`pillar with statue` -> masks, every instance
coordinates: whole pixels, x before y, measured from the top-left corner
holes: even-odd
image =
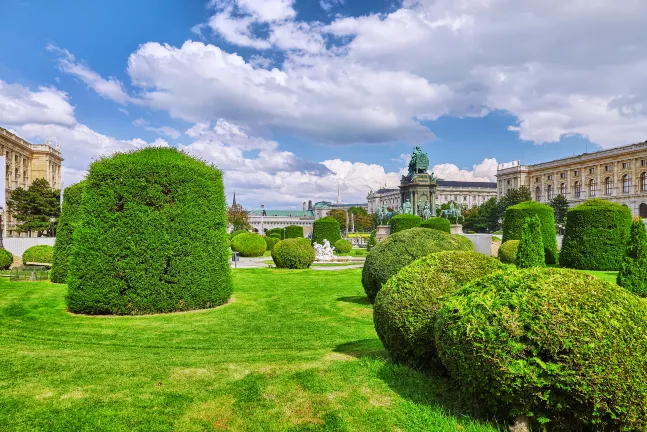
[[[419,216],[425,220],[436,215],[436,178],[433,172],[428,174],[429,160],[428,155],[417,146],[414,150],[408,168],[408,174],[401,179],[400,190],[402,206],[402,213],[414,214]]]

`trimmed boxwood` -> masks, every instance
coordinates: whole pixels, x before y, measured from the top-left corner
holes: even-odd
[[[503,225],[503,236],[502,240],[504,243],[509,240],[521,240],[521,235],[526,218],[538,216],[541,223],[541,230],[545,256],[545,263],[554,265],[557,261],[557,246],[554,213],[554,209],[550,206],[533,201],[526,201],[507,208],[505,214]]]
[[[647,308],[644,301],[616,285],[577,271],[551,268],[535,268],[495,273],[477,280],[457,291],[437,314],[436,331],[436,345],[441,359],[452,377],[458,380],[467,396],[479,400],[493,411],[513,416],[528,415],[535,422],[550,422],[549,426],[563,430],[644,430],[647,424]]]
[[[303,238],[296,238],[294,239],[287,239],[277,243],[272,251],[272,258],[277,268],[294,269],[306,269],[315,261],[315,252],[309,239]]]
[[[238,235],[248,233],[250,232],[246,230],[234,230],[229,236],[230,240],[231,240]]]
[[[391,228],[391,234],[393,234],[407,229],[420,227],[422,222],[422,218],[418,216],[410,214],[399,214],[394,216],[390,219],[389,224]]]
[[[271,233],[266,236],[277,239],[279,242],[281,239],[281,235],[277,233]]]
[[[340,229],[340,225],[338,221],[331,217],[325,217],[314,221],[313,226],[312,242],[314,243],[323,244],[324,240],[328,240],[332,246],[336,243],[336,241],[341,239]]]
[[[620,270],[630,232],[632,220],[631,211],[625,206],[600,199],[593,199],[585,202],[568,210],[566,218],[566,228],[559,260],[560,266],[569,268],[595,270]]]
[[[541,223],[538,216],[534,216],[526,219],[523,229],[521,238],[517,252],[515,262],[517,268],[545,267],[545,258],[541,230]]]
[[[339,253],[346,254],[344,253],[349,253],[352,249],[352,245],[349,241],[342,239],[341,239],[334,243],[335,250]]]
[[[74,241],[69,263],[67,304],[71,311],[92,314],[141,314],[190,310],[214,307],[229,300],[232,288],[227,229],[226,204],[221,171],[173,148],[148,148],[134,152],[118,154],[92,163],[87,178],[81,206],[81,221],[74,234]]]
[[[81,214],[80,212],[82,195],[85,182],[83,181],[65,188],[64,192],[62,210],[58,223],[56,231],[56,238],[54,247],[52,267],[50,275],[51,281],[57,283],[65,283],[67,279],[69,256],[71,252],[73,240],[73,235],[75,228],[79,222]]]
[[[483,254],[470,251],[447,251],[432,254],[417,260],[403,268],[384,285],[377,295],[373,314],[376,331],[386,349],[394,361],[420,366],[428,366],[437,356],[435,344],[434,329],[437,311],[449,295],[466,283],[503,268],[502,264],[496,259]]]
[[[515,264],[517,252],[520,242],[519,240],[509,240],[503,243],[502,243],[498,250],[498,256],[499,260],[503,263],[510,264]]]
[[[362,284],[370,302],[374,302],[376,296],[384,283],[401,269],[413,261],[435,252],[450,250],[473,250],[462,240],[449,234],[436,230],[420,228],[411,228],[391,235],[374,247],[367,257],[362,272]]]
[[[277,237],[281,240],[285,239],[284,238],[284,229],[282,228],[273,228],[266,231],[266,233],[267,236],[273,236]]]
[[[377,242],[376,239],[376,231],[375,229],[370,232],[369,238],[367,242],[367,249],[370,250],[375,246]]]
[[[266,251],[270,251],[274,249],[272,248],[281,240],[274,237],[264,237],[264,239],[266,243]]]
[[[54,248],[48,245],[37,245],[29,248],[23,252],[22,259],[23,263],[46,263],[51,264],[53,260],[53,256]]]
[[[436,229],[447,233],[451,233],[451,224],[449,220],[444,218],[438,217],[433,217],[423,221],[419,226],[423,228]]]
[[[617,276],[617,284],[635,294],[643,297],[647,297],[647,231],[645,223],[639,218],[632,223],[630,236],[620,270]]]
[[[243,257],[258,257],[263,255],[266,249],[266,240],[261,236],[254,233],[245,233],[234,237],[231,243],[232,251],[238,252]]]
[[[304,238],[304,231],[302,226],[292,225],[290,225],[285,228],[285,237],[286,239],[293,238]]]
[[[6,270],[10,268],[13,262],[13,254],[5,249],[0,249],[0,269],[2,270]]]

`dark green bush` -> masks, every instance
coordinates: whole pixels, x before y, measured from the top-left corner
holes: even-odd
[[[281,239],[281,235],[276,233],[272,233],[267,236],[273,238],[274,238],[278,240],[279,242]]]
[[[231,240],[238,235],[248,233],[250,232],[247,230],[234,230],[229,236],[230,240]]]
[[[2,270],[6,270],[10,268],[13,262],[13,254],[5,249],[0,249],[0,269]]]
[[[439,355],[451,376],[461,384],[466,395],[480,401],[492,410],[505,415],[529,415],[535,423],[548,421],[552,430],[643,430],[647,425],[647,308],[644,301],[616,285],[583,273],[564,269],[533,268],[525,270],[495,273],[472,282],[454,294],[437,314],[436,343]]]
[[[58,221],[56,232],[56,238],[54,248],[52,266],[50,276],[51,281],[57,283],[65,283],[67,279],[69,256],[71,252],[73,239],[73,233],[80,219],[80,211],[82,195],[85,182],[81,181],[64,189],[62,211]]]
[[[286,239],[293,238],[304,238],[304,231],[302,226],[292,225],[290,225],[285,228],[285,237]]]
[[[447,233],[451,233],[451,224],[449,220],[444,218],[438,217],[433,217],[423,221],[419,227],[439,230]]]
[[[391,228],[391,234],[393,234],[407,229],[420,227],[422,222],[422,218],[418,216],[410,214],[399,214],[394,216],[390,219],[389,224]]]
[[[541,229],[541,223],[538,215],[527,218],[523,227],[521,239],[516,254],[515,264],[517,268],[545,267],[545,257]]]
[[[370,250],[375,246],[377,242],[376,239],[376,230],[372,230],[370,233],[370,235],[367,244],[367,249]]]
[[[647,297],[647,230],[643,221],[639,219],[632,222],[630,238],[626,248],[625,254],[620,271],[617,276],[617,284],[623,287],[633,293],[642,297]]]
[[[81,221],[75,231],[68,275],[69,290],[67,300],[71,311],[91,314],[140,314],[189,310],[213,307],[225,303],[230,297],[232,288],[227,231],[226,205],[221,171],[172,148],[149,148],[98,160],[90,166],[81,206]]]
[[[47,245],[37,245],[29,248],[23,253],[22,258],[23,263],[47,263],[51,264],[53,260],[54,247]]]
[[[627,207],[601,199],[593,199],[585,202],[568,210],[566,218],[566,226],[559,263],[563,267],[594,270],[620,270],[630,232],[632,220],[631,211]]]
[[[285,232],[283,228],[273,228],[266,231],[266,233],[267,236],[278,236],[279,239],[283,241]]]
[[[557,262],[557,248],[554,209],[550,206],[533,201],[526,201],[507,208],[503,223],[503,242],[510,240],[521,240],[521,236],[525,219],[529,217],[538,216],[541,223],[541,230],[545,256],[545,263],[549,264],[553,264]]]
[[[281,240],[275,237],[264,237],[264,239],[266,243],[266,250],[269,251],[273,250],[273,247]]]
[[[336,243],[336,241],[341,239],[340,228],[340,224],[336,219],[329,217],[325,217],[314,221],[313,226],[312,242],[314,243],[323,244],[324,240],[328,240],[332,246]]]
[[[517,253],[520,242],[519,240],[509,240],[499,246],[498,255],[499,260],[503,263],[510,264],[514,264],[516,260]]]
[[[288,239],[281,241],[275,245],[272,251],[272,258],[277,268],[294,269],[308,269],[315,259],[315,252],[309,239],[301,238],[296,238],[294,239]]]
[[[232,251],[238,252],[243,257],[258,257],[263,255],[266,249],[266,240],[261,236],[254,233],[244,233],[246,234],[241,234],[233,238],[231,245]]]
[[[362,284],[371,303],[373,303],[377,294],[385,282],[392,276],[396,274],[399,270],[413,261],[435,252],[450,250],[472,250],[474,247],[468,247],[464,241],[452,235],[436,230],[420,228],[413,228],[391,235],[373,248],[367,257],[362,272]]]
[[[417,260],[406,266],[387,281],[377,295],[374,308],[374,323],[378,336],[394,361],[420,366],[428,366],[437,355],[435,344],[434,329],[437,311],[449,295],[468,282],[503,268],[499,261],[483,254],[469,251],[449,251],[435,253]]]
[[[349,253],[352,249],[352,245],[349,241],[342,239],[341,239],[336,242],[335,241],[334,247],[337,252],[343,254]]]

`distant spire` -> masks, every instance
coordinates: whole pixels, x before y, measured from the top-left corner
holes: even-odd
[[[340,185],[340,181],[338,181],[338,191],[337,200],[337,204],[341,204],[342,203],[341,198]]]
[[[232,207],[236,207],[237,203],[236,202],[236,195],[234,190],[233,198],[233,202]]]

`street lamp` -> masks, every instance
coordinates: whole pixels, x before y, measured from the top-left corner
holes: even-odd
[[[261,220],[260,231],[261,235],[264,235],[264,217],[265,213],[264,204],[261,204]]]
[[[56,219],[54,216],[50,216],[50,235],[51,237],[55,237],[54,228],[54,226]]]

